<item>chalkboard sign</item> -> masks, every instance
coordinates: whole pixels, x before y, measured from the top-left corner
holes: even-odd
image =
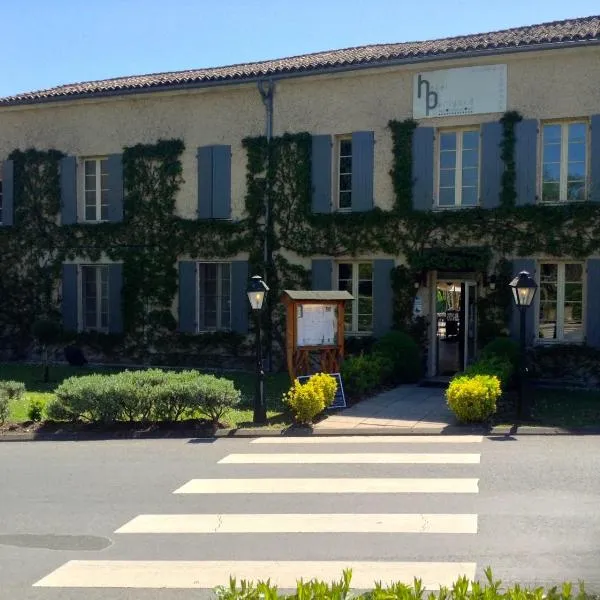
[[[346,408],[346,403],[342,381],[341,374],[337,373],[328,374],[335,378],[337,383],[337,387],[335,396],[332,405],[328,407],[329,409],[340,408]],[[309,380],[311,376],[300,376],[296,379],[302,384]]]

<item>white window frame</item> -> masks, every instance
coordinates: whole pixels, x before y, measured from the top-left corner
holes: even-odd
[[[335,179],[335,205],[338,212],[352,212],[352,195],[353,191],[351,186],[349,192],[350,190],[351,205],[348,207],[340,207],[340,194],[342,190],[340,188],[340,179],[342,174],[340,169],[342,156],[341,149],[342,142],[348,141],[352,144],[352,138],[351,134],[345,134],[343,135],[336,136],[335,167],[334,171]],[[351,162],[353,159],[354,149],[352,145],[352,153],[350,155]],[[349,174],[348,172],[343,174],[352,176],[352,169]]]
[[[586,319],[587,271],[587,265],[585,261],[567,260],[565,261],[549,260],[538,260],[536,271],[536,282],[538,286],[535,303],[535,342],[540,345],[565,344],[571,344],[576,345],[585,343],[586,335]],[[582,268],[582,330],[581,339],[577,340],[564,340],[564,316],[565,294],[565,264],[580,264]],[[541,264],[553,264],[558,265],[557,286],[556,327],[557,333],[556,339],[539,337],[541,293],[540,289],[541,281]]]
[[[442,210],[449,210],[461,208],[473,208],[481,205],[481,200],[481,136],[481,127],[477,125],[475,126],[469,126],[453,128],[441,128],[437,130],[436,139],[436,196],[435,204],[437,209]],[[462,205],[462,170],[463,134],[469,132],[474,132],[478,134],[477,173],[477,203],[473,205]],[[456,153],[455,178],[455,203],[452,205],[440,205],[441,171],[441,135],[452,133],[457,136]]]
[[[110,309],[110,265],[107,263],[85,263],[79,265],[77,270],[78,280],[78,322],[80,331],[95,331],[103,333],[108,333],[110,329],[111,314]],[[83,272],[84,268],[94,268],[96,271],[96,293],[97,297],[96,320],[96,327],[87,327],[85,321],[84,293],[83,282]],[[101,319],[101,268],[107,270],[107,287],[108,291],[107,302],[107,327],[100,327]]]
[[[539,188],[539,196],[541,203],[548,205],[551,204],[559,204],[573,202],[581,202],[581,200],[568,200],[568,129],[569,125],[578,124],[584,125],[586,129],[585,138],[585,145],[584,202],[588,199],[589,188],[588,181],[590,170],[590,125],[588,119],[574,119],[554,121],[542,121],[539,134],[540,140],[540,151],[539,174],[538,182]],[[559,200],[544,200],[543,192],[544,180],[544,127],[553,125],[561,125],[561,131],[560,174],[559,189]]]
[[[109,192],[109,187],[102,189],[102,161],[107,161],[109,157],[103,156],[97,157],[85,157],[81,159],[81,180],[82,198],[81,203],[82,209],[81,213],[83,222],[90,223],[108,222],[108,219],[102,219],[102,192]],[[95,162],[95,219],[87,219],[87,201],[86,197],[87,193],[86,182],[86,166],[88,162]]]
[[[350,330],[345,331],[345,335],[358,336],[368,336],[372,335],[372,328],[367,331],[359,331],[358,327],[359,321],[359,313],[358,309],[359,297],[359,265],[363,264],[367,264],[371,266],[371,282],[373,287],[374,279],[374,271],[373,273],[374,263],[370,260],[349,261],[341,260],[335,263],[335,288],[339,291],[339,264],[348,264],[352,265],[352,288],[351,293],[354,299],[352,301],[352,320]],[[373,324],[374,315],[373,304],[372,305],[371,319]],[[374,300],[374,289],[372,286],[372,303]]]
[[[198,333],[221,331],[231,331],[231,326],[232,313],[231,306],[232,278],[232,263],[229,261],[201,261],[196,261],[196,309],[195,313],[196,319],[196,329]],[[201,320],[200,315],[201,302],[200,285],[200,265],[217,265],[217,293],[218,305],[216,313],[216,327],[209,328],[207,327],[201,328],[200,325]],[[230,324],[227,328],[222,326],[222,314],[223,310],[222,303],[223,299],[222,286],[223,281],[222,272],[222,265],[229,265],[229,300],[230,306],[229,310],[230,316]]]

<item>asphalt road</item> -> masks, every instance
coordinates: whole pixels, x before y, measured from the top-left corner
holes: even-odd
[[[263,444],[244,439],[0,443],[0,599],[170,599],[207,597],[209,592],[196,589],[139,589],[121,586],[200,586],[230,569],[248,569],[257,576],[275,573],[285,581],[294,577],[294,561],[307,561],[305,578],[318,570],[353,564],[358,581],[417,571],[438,582],[460,571],[482,577],[485,566],[491,566],[497,579],[533,585],[583,579],[591,591],[600,591],[600,437],[526,436],[515,439],[469,439],[469,443],[368,442]]]

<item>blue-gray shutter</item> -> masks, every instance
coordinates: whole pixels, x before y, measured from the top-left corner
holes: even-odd
[[[61,207],[61,223],[65,225],[77,223],[77,165],[76,158],[72,156],[68,156],[61,159],[60,164]]]
[[[501,144],[503,132],[502,124],[498,121],[483,124],[481,130],[482,146],[481,155],[482,159],[481,170],[481,206],[485,208],[493,208],[498,207],[500,203],[501,183],[502,176],[504,169],[504,164],[501,158]]]
[[[197,153],[198,196],[198,217],[201,219],[208,219],[212,218],[213,186],[213,150],[211,146],[199,147]]]
[[[526,311],[526,339],[527,345],[531,344],[535,336],[535,332],[534,328],[536,307],[538,306],[538,300],[539,288],[532,304]],[[512,278],[516,277],[521,271],[527,271],[535,280],[535,276],[536,265],[535,260],[524,258],[522,259],[516,259],[512,261]],[[511,293],[511,303],[512,308],[511,315],[510,331],[511,337],[517,341],[520,341],[520,309],[517,308]]]
[[[248,334],[248,314],[250,306],[247,294],[247,288],[249,281],[249,268],[248,261],[243,261],[232,261],[231,266],[231,327],[233,331],[242,334]]]
[[[312,139],[311,172],[312,186],[312,213],[327,213],[331,212],[332,202],[332,140],[330,135],[314,135]]]
[[[123,219],[123,199],[124,195],[123,182],[123,166],[121,154],[113,154],[108,156],[107,162],[108,170],[108,220],[112,222],[121,222]]]
[[[231,146],[227,145],[216,145],[212,147],[212,161],[213,165],[212,184],[212,218],[217,219],[231,219]]]
[[[0,220],[0,224],[4,226],[11,226],[14,222],[14,164],[12,160],[5,160],[2,165],[2,175],[1,179],[2,187],[2,217]]]
[[[330,291],[333,287],[333,259],[313,259],[311,269],[311,282],[313,291]]]
[[[433,206],[434,182],[434,131],[432,127],[423,127],[419,126],[414,130],[413,137],[412,146],[413,204],[413,210],[431,210]]]
[[[62,267],[62,298],[61,305],[63,325],[64,329],[68,331],[78,331],[78,267],[74,264],[64,264]]]
[[[587,287],[585,307],[586,321],[585,325],[586,337],[586,343],[590,346],[600,349],[600,259],[589,259],[587,262]]]
[[[181,261],[179,264],[179,288],[178,292],[179,304],[179,331],[186,333],[196,333],[197,329],[196,314],[197,316],[197,297],[198,293],[196,275],[196,263],[192,261]]]
[[[538,121],[534,119],[528,119],[520,121],[516,124],[515,133],[516,137],[515,148],[516,178],[516,205],[521,205],[534,204],[536,200],[537,164],[537,151]]]
[[[109,293],[109,333],[123,333],[123,327],[122,291],[123,285],[123,265],[119,263],[109,265],[109,279],[108,283]]]
[[[600,202],[600,115],[594,115],[591,119],[591,138],[590,151],[591,155],[590,186],[590,192],[589,197],[592,202]]]
[[[389,331],[392,326],[392,308],[393,298],[391,282],[391,272],[395,265],[394,260],[390,259],[379,259],[374,261],[373,266],[373,332],[375,337],[380,337]]]
[[[351,180],[352,192],[351,196],[352,202],[352,211],[357,212],[370,211],[373,207],[374,151],[374,131],[360,131],[352,133],[352,173]]]

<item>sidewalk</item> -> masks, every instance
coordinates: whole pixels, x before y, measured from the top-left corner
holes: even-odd
[[[347,409],[342,409],[338,414],[333,414],[314,426],[314,431],[339,429],[366,430],[380,429],[392,432],[396,430],[409,431],[416,429],[435,428],[442,428],[456,425],[456,420],[446,404],[443,388],[421,387],[414,385],[403,385],[362,401]]]

